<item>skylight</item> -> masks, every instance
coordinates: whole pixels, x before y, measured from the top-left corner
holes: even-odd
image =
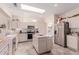
[[[30,6],[25,4],[21,4],[21,8],[25,10],[31,11],[43,14],[45,11],[46,10],[42,9]]]

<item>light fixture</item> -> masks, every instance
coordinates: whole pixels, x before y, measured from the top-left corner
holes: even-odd
[[[41,13],[41,14],[45,12],[45,10],[43,9],[38,8],[30,6],[25,4],[21,4],[21,8],[25,10],[32,11],[34,12]]]
[[[54,4],[54,7],[57,7],[58,5],[59,4]]]
[[[37,20],[33,19],[32,22],[37,22]]]

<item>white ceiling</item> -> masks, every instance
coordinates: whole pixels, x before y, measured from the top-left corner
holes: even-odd
[[[58,6],[56,7],[53,5],[56,3],[25,3],[25,4],[35,7],[43,9],[45,9],[47,11],[43,14],[39,14],[34,12],[23,10],[19,7],[17,8],[12,5],[14,4],[11,3],[9,4],[4,4],[9,8],[9,12],[15,15],[23,16],[26,17],[30,17],[28,16],[33,17],[37,17],[38,15],[38,17],[51,15],[52,14],[60,15],[69,11],[76,8],[79,8],[79,3],[58,3]],[[20,6],[21,3],[18,3],[19,6]]]
[[[47,10],[46,11],[45,14],[52,14],[50,13],[55,14],[59,15],[67,12],[71,10],[79,7],[79,3],[58,3],[58,6],[56,7],[53,5],[56,3],[25,3],[28,5],[36,7],[43,9]]]

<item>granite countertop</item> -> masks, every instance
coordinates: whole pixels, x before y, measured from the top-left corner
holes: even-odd
[[[16,37],[18,35],[16,34],[13,34],[5,36],[9,39],[12,39]]]

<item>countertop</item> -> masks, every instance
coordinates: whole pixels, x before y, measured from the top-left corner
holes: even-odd
[[[10,39],[13,38],[14,38],[18,35],[16,34],[13,34],[5,36]]]

